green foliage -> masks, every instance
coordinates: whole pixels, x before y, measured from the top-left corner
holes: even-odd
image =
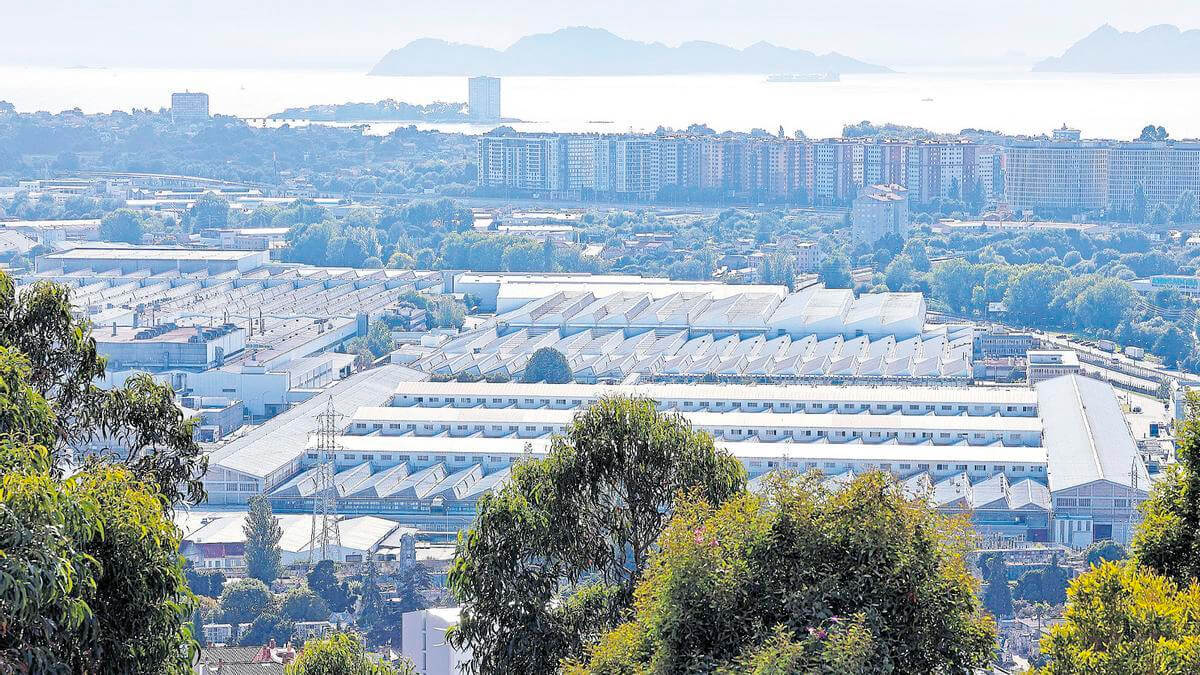
[[[852,284],[850,262],[844,255],[836,254],[825,257],[820,264],[818,274],[820,280],[829,288],[850,288]]]
[[[226,585],[219,599],[219,605],[222,618],[224,622],[233,624],[251,622],[273,606],[274,598],[265,584],[257,579],[242,579]]]
[[[243,646],[261,646],[274,639],[277,644],[283,644],[291,639],[295,631],[295,626],[293,621],[277,613],[274,608],[269,608],[261,614],[253,618],[249,627],[240,635],[239,644]]]
[[[1138,563],[1181,584],[1200,578],[1200,395],[1190,391],[1185,398],[1186,418],[1178,426],[1176,432],[1176,454],[1179,462],[1168,466],[1165,475],[1152,486],[1148,500],[1141,507],[1144,518],[1134,537],[1132,545],[1133,557]]]
[[[331,613],[328,606],[322,598],[308,588],[296,588],[289,591],[284,595],[280,604],[280,610],[282,617],[295,622],[327,620]]]
[[[994,624],[974,596],[977,585],[963,558],[970,545],[966,522],[944,518],[922,501],[908,499],[891,475],[866,473],[836,492],[822,487],[819,475],[771,474],[761,495],[744,493],[718,505],[695,497],[679,505],[637,589],[633,619],[609,632],[590,653],[586,673],[675,673],[758,670],[764,672],[963,672],[986,665],[993,652]],[[850,624],[831,635],[829,624]]]
[[[1095,566],[1107,561],[1119,561],[1127,558],[1127,553],[1124,546],[1112,540],[1100,540],[1092,543],[1085,552],[1085,559],[1089,566]]]
[[[254,495],[248,501],[248,514],[244,525],[245,543],[245,559],[248,576],[261,581],[265,584],[271,584],[279,577],[281,566],[281,553],[279,545],[282,533],[279,521],[273,514],[270,502],[264,495]]]
[[[573,373],[564,355],[553,347],[542,347],[535,351],[526,365],[523,378],[523,382],[544,382],[554,384],[568,383],[573,381]]]
[[[50,454],[45,448],[6,435],[0,436],[0,601],[3,628],[0,632],[0,671],[37,672],[158,673],[190,673],[190,621],[193,606],[178,556],[179,535],[152,486],[137,480],[127,468],[92,460],[65,481],[54,477]],[[28,386],[18,380],[7,386]],[[0,394],[0,406],[10,403]]]
[[[1147,673],[1183,675],[1200,672],[1200,587],[1193,581],[1184,586],[1130,562],[1118,563],[1106,562],[1077,578],[1071,585],[1064,622],[1051,628],[1049,637],[1042,640],[1041,648],[1049,663],[1040,672],[1049,675],[1090,675],[1096,673]]]
[[[1013,594],[1016,598],[1033,603],[1042,602],[1052,605],[1061,604],[1066,601],[1066,592],[1071,576],[1071,572],[1059,564],[1057,555],[1055,553],[1050,564],[1043,568],[1028,571],[1022,574],[1016,584]]]
[[[72,318],[63,288],[41,283],[17,297],[7,276],[0,275],[0,460],[0,672],[190,673],[193,647],[190,627],[195,601],[187,585],[178,551],[181,535],[169,516],[177,487],[171,484],[169,495],[159,492],[168,466],[134,461],[122,464],[105,457],[84,457],[70,476],[62,478],[61,453],[69,434],[88,427],[111,431],[123,424],[137,450],[139,438],[178,423],[178,410],[172,406],[174,416],[156,417],[157,408],[126,388],[113,395],[96,392],[90,378],[104,369],[85,326]],[[191,471],[185,460],[179,470]]]
[[[387,324],[377,320],[370,325],[366,339],[366,347],[375,358],[380,358],[388,354],[394,349],[394,344],[392,339],[391,330]]]
[[[334,564],[331,560],[324,560],[317,563],[308,574],[306,579],[308,587],[325,601],[332,612],[338,612],[345,611],[353,601],[348,582],[339,582],[335,573]]]
[[[284,668],[285,675],[413,675],[414,671],[410,662],[402,661],[395,666],[375,662],[365,651],[357,636],[344,633],[335,633],[321,639],[308,641],[296,659]]]
[[[211,228],[223,228],[229,225],[230,206],[228,201],[220,196],[206,192],[198,197],[188,210],[184,218],[184,223],[189,225],[193,231]]]
[[[736,460],[715,448],[711,436],[694,430],[680,416],[659,414],[651,400],[616,397],[601,400],[576,418],[564,437],[554,437],[548,457],[515,465],[510,482],[480,500],[476,519],[469,531],[460,535],[457,554],[449,575],[450,588],[463,605],[462,621],[447,635],[453,644],[472,648],[475,672],[540,672],[550,670],[563,658],[578,657],[595,636],[617,623],[681,492],[690,491],[717,504],[745,486],[745,471]]]
[[[1001,556],[993,556],[981,561],[981,567],[986,583],[983,601],[985,608],[995,616],[999,618],[1007,618],[1013,616],[1013,605],[1011,591],[1008,580],[1006,566]]]
[[[122,242],[133,244],[141,244],[145,233],[145,224],[141,214],[130,209],[119,209],[105,215],[101,220],[100,237],[103,241]]]
[[[184,570],[185,578],[190,589],[195,595],[213,598],[217,598],[221,595],[227,576],[219,569],[197,569],[189,563]]]

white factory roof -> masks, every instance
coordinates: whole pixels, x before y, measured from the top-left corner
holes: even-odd
[[[294,460],[308,444],[309,435],[317,428],[317,416],[325,411],[328,400],[332,397],[337,413],[350,416],[361,406],[374,405],[388,401],[399,383],[409,376],[409,370],[388,365],[356,374],[322,392],[308,401],[295,406],[210,453],[210,465],[235,470],[252,476],[265,477]]]
[[[621,328],[666,328],[732,331],[781,331],[794,335],[813,333],[823,337],[841,334],[848,336],[868,335],[876,339],[890,334],[901,340],[918,335],[924,326],[925,302],[920,293],[889,293],[865,294],[856,299],[850,290],[811,287],[789,295],[783,287],[701,286],[686,290],[681,288],[613,285],[604,292],[564,286],[547,287],[547,292],[523,292],[519,302],[505,301],[508,283],[500,287],[497,323],[510,326],[565,327],[578,330],[596,327]]]
[[[45,258],[64,260],[112,259],[127,260],[170,260],[219,261],[234,261],[261,256],[263,252],[253,251],[206,249],[193,249],[162,247],[123,247],[117,248],[97,246],[88,246],[75,248],[60,252],[48,254]]]
[[[794,401],[837,401],[870,403],[899,401],[908,404],[939,403],[969,405],[976,404],[1037,405],[1037,393],[1027,387],[957,387],[953,386],[855,385],[840,386],[824,385],[720,384],[668,384],[650,383],[631,385],[556,384],[511,382],[499,383],[478,383],[410,381],[401,383],[395,391],[399,395],[487,398],[502,397],[548,399],[552,400],[597,397],[608,395],[637,395],[659,400]]]
[[[833,443],[821,439],[811,442],[795,442],[785,441],[769,443],[715,441],[716,446],[739,458],[810,459],[837,461],[939,463],[1004,463],[1032,465],[1047,464],[1046,449],[1041,447],[955,444],[947,445],[921,444],[903,444],[892,441],[880,443],[866,443],[856,441]],[[463,455],[510,455],[528,452],[537,456],[543,456],[550,451],[550,437],[526,439],[511,437],[476,437],[362,436],[345,435],[338,438],[342,452],[416,454],[444,456]]]
[[[400,526],[398,522],[371,516],[362,516],[339,520],[337,524],[342,547],[346,549],[369,551],[382,542]],[[246,511],[221,515],[188,535],[184,538],[196,544],[221,543],[244,543],[246,539],[244,527],[247,517]],[[276,514],[283,534],[279,543],[283,551],[294,553],[306,551],[311,547],[313,518],[312,514]]]
[[[796,427],[865,429],[926,430],[930,429],[952,431],[1001,430],[1015,432],[1041,432],[1042,422],[1035,417],[1001,416],[874,414],[866,413],[843,413],[701,412],[681,412],[694,426],[705,427],[792,428]],[[547,424],[564,425],[570,423],[579,411],[571,410],[509,408],[401,407],[373,407],[363,406],[354,414],[353,422],[476,424]]]
[[[1131,474],[1136,474],[1139,489],[1148,490],[1150,481],[1136,444],[1110,384],[1079,375],[1066,375],[1038,383],[1036,387],[1041,406],[1040,414],[1044,422],[1044,444],[1051,449],[1048,476],[1051,491],[1056,492],[1102,480],[1125,486],[1131,486]]]

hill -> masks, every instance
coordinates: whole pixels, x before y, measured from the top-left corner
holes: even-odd
[[[1034,72],[1169,73],[1200,72],[1200,30],[1182,31],[1174,25],[1157,25],[1138,32],[1122,32],[1106,24],[1073,45],[1062,56],[1048,58],[1033,65]]]
[[[741,50],[711,42],[692,41],[674,47],[625,39],[603,29],[572,27],[549,33],[526,36],[504,50],[453,43],[431,38],[418,39],[399,49],[392,50],[370,71],[370,75],[469,75],[485,73],[496,75],[639,75],[717,73],[891,73],[887,67],[867,63],[833,52],[822,55],[760,42]]]

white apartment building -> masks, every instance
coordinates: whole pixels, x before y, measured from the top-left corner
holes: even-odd
[[[499,121],[501,117],[500,79],[495,77],[480,76],[468,78],[468,107],[469,115],[473,120],[482,121]]]
[[[893,234],[907,240],[910,225],[909,220],[908,191],[904,187],[897,185],[872,185],[863,188],[858,198],[854,200],[851,217],[851,231],[854,242],[872,244],[885,236]]]

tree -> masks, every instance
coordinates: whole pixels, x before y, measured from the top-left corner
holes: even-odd
[[[380,358],[386,355],[392,351],[394,346],[390,327],[382,321],[378,320],[370,325],[366,338],[365,346],[375,358]]]
[[[1200,395],[1189,391],[1185,398],[1186,417],[1176,430],[1176,453],[1178,461],[1167,466],[1166,474],[1151,487],[1149,498],[1142,506],[1144,519],[1134,536],[1132,547],[1134,559],[1140,564],[1181,584],[1200,578]]]
[[[849,259],[844,254],[834,254],[824,258],[819,267],[818,276],[827,288],[851,288],[852,282]]]
[[[285,675],[414,675],[412,664],[406,660],[402,660],[394,666],[377,662],[369,656],[356,636],[344,633],[335,633],[321,639],[308,641],[294,661],[286,666],[284,670]]]
[[[932,291],[933,295],[944,302],[951,311],[966,311],[971,307],[972,290],[978,283],[979,271],[971,264],[959,258],[938,263],[934,265],[929,276]]]
[[[1059,564],[1058,555],[1054,553],[1050,564],[1041,569],[1031,570],[1023,573],[1018,580],[1013,593],[1013,597],[1031,602],[1042,602],[1052,605],[1062,604],[1066,599],[1066,593],[1071,573]]]
[[[525,368],[523,382],[544,382],[554,384],[568,383],[573,381],[573,373],[564,355],[559,351],[551,347],[545,347],[537,349],[530,358]]]
[[[982,565],[986,583],[983,602],[986,609],[998,618],[1004,618],[1011,617],[1013,613],[1013,602],[1004,560],[999,556],[993,556],[987,560],[987,564]]]
[[[1156,338],[1151,351],[1162,358],[1165,364],[1170,368],[1178,368],[1191,352],[1192,342],[1186,333],[1177,325],[1172,324]]]
[[[1112,540],[1105,539],[1093,542],[1088,548],[1085,553],[1085,559],[1089,566],[1095,566],[1107,561],[1118,561],[1126,559],[1127,555],[1124,547],[1120,544]]]
[[[72,462],[71,449],[104,438],[115,446],[109,458],[128,467],[136,477],[153,482],[167,509],[182,502],[197,504],[205,497],[201,481],[208,462],[194,439],[191,420],[185,420],[174,399],[173,389],[144,374],[129,378],[123,386],[103,389],[94,384],[105,376],[105,360],[98,354],[89,323],[75,317],[67,286],[38,281],[16,294],[11,278],[0,271],[0,346],[18,353],[29,366],[25,380],[38,395],[49,404],[54,431],[53,437],[36,439],[50,450],[54,467]]]
[[[1132,563],[1105,562],[1076,579],[1071,586],[1063,622],[1051,628],[1049,637],[1042,640],[1040,649],[1049,662],[1040,672],[1049,675],[1095,673],[1200,673],[1200,589],[1193,580],[1184,585]]]
[[[246,538],[245,547],[245,559],[248,576],[259,580],[268,585],[274,582],[280,574],[281,562],[281,553],[279,542],[282,536],[282,530],[278,519],[273,514],[270,502],[264,495],[254,495],[248,501],[248,511],[247,518],[243,527]]]
[[[128,209],[120,209],[105,215],[101,220],[100,233],[100,238],[105,241],[122,242],[133,244],[141,244],[145,233],[145,225],[141,216],[138,212]]]
[[[250,622],[270,609],[273,604],[273,597],[265,584],[257,579],[241,579],[226,586],[219,599],[219,606],[223,620],[227,623],[246,623]]]
[[[1195,218],[1197,211],[1197,196],[1192,190],[1186,190],[1181,193],[1171,214],[1171,220],[1174,224],[1181,225],[1192,222]]]
[[[280,607],[281,617],[295,622],[304,621],[314,621],[327,620],[330,615],[329,607],[322,598],[308,588],[296,588],[287,592],[283,597]]]
[[[196,595],[214,598],[219,597],[226,581],[226,575],[219,569],[196,569],[189,561],[183,570],[189,587]]]
[[[898,291],[912,281],[914,272],[914,267],[910,258],[906,255],[901,254],[893,259],[886,269],[884,274],[885,282],[889,290],[894,291]]]
[[[632,599],[633,590],[673,509],[678,494],[689,491],[718,504],[745,486],[745,471],[735,459],[716,449],[710,436],[692,429],[682,417],[658,413],[653,400],[622,397],[604,398],[576,417],[564,436],[554,436],[548,457],[514,465],[509,483],[480,499],[474,524],[459,539],[457,554],[449,574],[449,586],[463,606],[460,623],[447,634],[453,645],[472,648],[474,672],[536,672],[552,670],[563,657],[579,657],[592,636],[614,624]]]
[[[239,637],[239,644],[243,646],[260,646],[266,644],[272,640],[279,644],[288,642],[296,631],[294,622],[278,614],[274,608],[269,608],[261,614],[253,618],[249,626]]]
[[[206,192],[198,197],[187,212],[187,219],[191,221],[193,231],[212,228],[228,227],[230,206],[228,201],[222,197],[215,194]]]
[[[190,463],[174,475],[166,466],[107,456],[80,457],[68,477],[63,473],[65,437],[105,420],[104,429],[157,429],[179,421],[178,410],[167,396],[168,413],[125,392],[113,397],[95,392],[91,377],[104,370],[87,326],[74,318],[63,287],[40,283],[16,296],[9,278],[0,272],[0,552],[0,672],[188,673],[195,644],[189,628],[196,601],[187,586],[178,551],[181,536],[169,514],[180,489],[162,476],[190,474]]]
[[[1148,206],[1148,201],[1143,183],[1139,182],[1135,185],[1134,196],[1134,202],[1130,213],[1132,222],[1140,224],[1146,223],[1149,215]]]
[[[321,560],[309,573],[306,580],[308,587],[325,601],[332,612],[344,612],[352,600],[348,583],[338,581],[334,568],[334,563],[330,560]]]
[[[921,500],[910,500],[892,477],[881,472],[864,473],[837,491],[822,487],[819,474],[770,473],[760,494],[741,493],[721,505],[693,496],[678,507],[638,587],[632,618],[606,634],[590,653],[588,662],[567,672],[740,672],[739,663],[794,661],[793,656],[812,654],[820,667],[803,672],[846,672],[826,666],[832,660],[869,664],[849,672],[965,672],[985,666],[993,654],[994,624],[975,597],[977,583],[964,560],[971,543],[967,521],[946,519]],[[831,625],[849,625],[827,646]],[[793,672],[796,668],[762,672]]]
[[[1163,141],[1167,139],[1169,135],[1166,129],[1162,126],[1157,126],[1150,124],[1143,128],[1137,140],[1140,141]]]

